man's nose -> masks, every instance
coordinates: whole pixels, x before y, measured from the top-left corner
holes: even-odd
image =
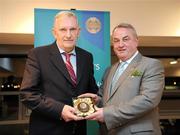
[[[66,38],[67,36],[68,38],[71,37],[71,31],[69,30],[67,30],[66,34]]]
[[[119,41],[118,45],[119,47],[123,47],[124,46],[124,42],[123,41]]]

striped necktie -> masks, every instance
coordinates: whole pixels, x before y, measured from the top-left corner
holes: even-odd
[[[63,53],[66,59],[66,62],[65,62],[67,70],[68,70],[70,76],[74,86],[76,86],[77,82],[77,78],[74,71],[73,67],[70,61],[71,54],[72,55],[74,54]]]

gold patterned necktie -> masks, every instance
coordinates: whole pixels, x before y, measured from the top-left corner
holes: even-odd
[[[63,53],[66,59],[65,63],[66,65],[66,67],[68,71],[74,86],[76,86],[77,82],[77,78],[74,71],[73,67],[70,61],[70,58],[72,54],[64,53]]]

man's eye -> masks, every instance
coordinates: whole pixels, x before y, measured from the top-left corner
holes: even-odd
[[[123,38],[123,41],[128,41],[129,39],[130,38],[127,37]]]
[[[114,39],[113,42],[116,43],[120,41],[118,39]]]
[[[71,28],[70,31],[72,32],[76,32],[78,30],[75,28]]]
[[[64,32],[67,30],[65,29],[61,28],[63,29],[59,29],[59,31]]]
[[[76,30],[76,28],[72,28],[69,30],[74,31]]]

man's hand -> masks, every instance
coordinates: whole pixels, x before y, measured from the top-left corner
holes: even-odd
[[[103,108],[97,108],[96,106],[96,112],[91,114],[91,115],[85,117],[85,119],[90,120],[95,120],[103,123],[104,121]]]
[[[83,120],[84,118],[83,117],[79,117],[75,115],[75,109],[72,107],[68,105],[65,105],[62,111],[61,116],[66,122],[72,121],[73,120],[78,121],[79,120]]]
[[[99,102],[100,98],[97,94],[90,93],[86,93],[78,96],[79,97],[91,97],[92,99],[95,103],[96,104]]]

